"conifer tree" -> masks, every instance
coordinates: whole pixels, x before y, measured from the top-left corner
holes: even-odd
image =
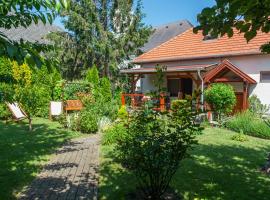
[[[70,4],[70,9],[62,14],[64,18],[63,22],[68,33],[54,35],[51,38],[55,43],[58,50],[57,55],[64,67],[62,69],[64,75],[68,78],[78,78],[84,75],[87,70],[90,66],[96,65],[103,76],[111,77],[119,70],[118,67],[123,61],[130,60],[130,56],[138,53],[137,51],[147,40],[152,30],[142,22],[143,17],[141,1],[139,0],[135,6],[135,1],[131,0],[75,0]]]

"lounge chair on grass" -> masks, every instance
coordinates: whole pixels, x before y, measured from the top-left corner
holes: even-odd
[[[14,121],[18,121],[23,120],[28,118],[27,115],[19,105],[17,102],[12,102],[14,103],[6,103],[13,116],[13,118],[16,120]]]

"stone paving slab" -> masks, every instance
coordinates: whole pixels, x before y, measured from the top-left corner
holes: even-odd
[[[55,153],[56,154],[49,163],[45,166],[43,170],[27,189],[21,196],[19,200],[81,200],[85,199],[90,200],[97,200],[98,175],[99,155],[99,135],[95,135],[90,137],[77,139],[73,140],[65,145]]]

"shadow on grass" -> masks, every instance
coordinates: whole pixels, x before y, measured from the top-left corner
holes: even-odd
[[[264,161],[265,156],[268,149],[266,148],[254,149],[241,146],[211,145],[204,145],[200,144],[193,152],[194,159],[190,160],[185,160],[175,176],[172,185],[176,189],[187,199],[192,199],[196,197],[204,199],[258,199],[263,200],[269,199],[270,193],[269,187],[270,183],[270,178],[260,172],[260,168]]]
[[[27,123],[22,122],[18,124],[14,123],[6,124],[0,121],[0,193],[0,200],[16,199],[17,192],[21,191],[21,189],[32,181],[36,175],[41,170],[42,166],[48,159],[50,154],[51,154],[65,142],[72,138],[80,135],[80,134],[64,130],[56,123],[41,119],[35,119],[34,122],[33,131],[29,133]]]
[[[223,144],[199,144],[192,152],[193,158],[184,160],[181,165],[174,178],[171,185],[184,199],[192,199],[196,198],[201,199],[224,199],[228,200],[237,199],[245,200],[252,199],[268,200],[270,196],[270,192],[269,188],[270,182],[270,177],[260,172],[260,167],[265,161],[266,152],[269,151],[270,146],[257,146],[253,148],[246,147],[243,145],[232,144],[229,140],[229,145]],[[110,159],[113,158],[113,150],[108,151],[108,149],[104,151],[104,161],[100,171],[102,178],[100,188],[100,195],[101,199],[124,199],[125,194],[135,190],[135,178],[122,169]]]
[[[117,159],[115,158],[114,149],[112,146],[102,146],[102,157],[99,171],[100,175],[99,182],[99,199],[109,199],[107,200],[114,199],[120,200],[124,199],[127,194],[136,190],[136,189],[135,185],[136,181],[135,177],[130,173],[125,170],[118,164],[116,162]]]

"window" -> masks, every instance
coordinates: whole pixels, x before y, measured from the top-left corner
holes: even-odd
[[[205,36],[204,35],[203,41],[215,40],[219,37],[215,36],[209,34]]]
[[[262,71],[260,74],[260,82],[270,82],[270,71]]]

